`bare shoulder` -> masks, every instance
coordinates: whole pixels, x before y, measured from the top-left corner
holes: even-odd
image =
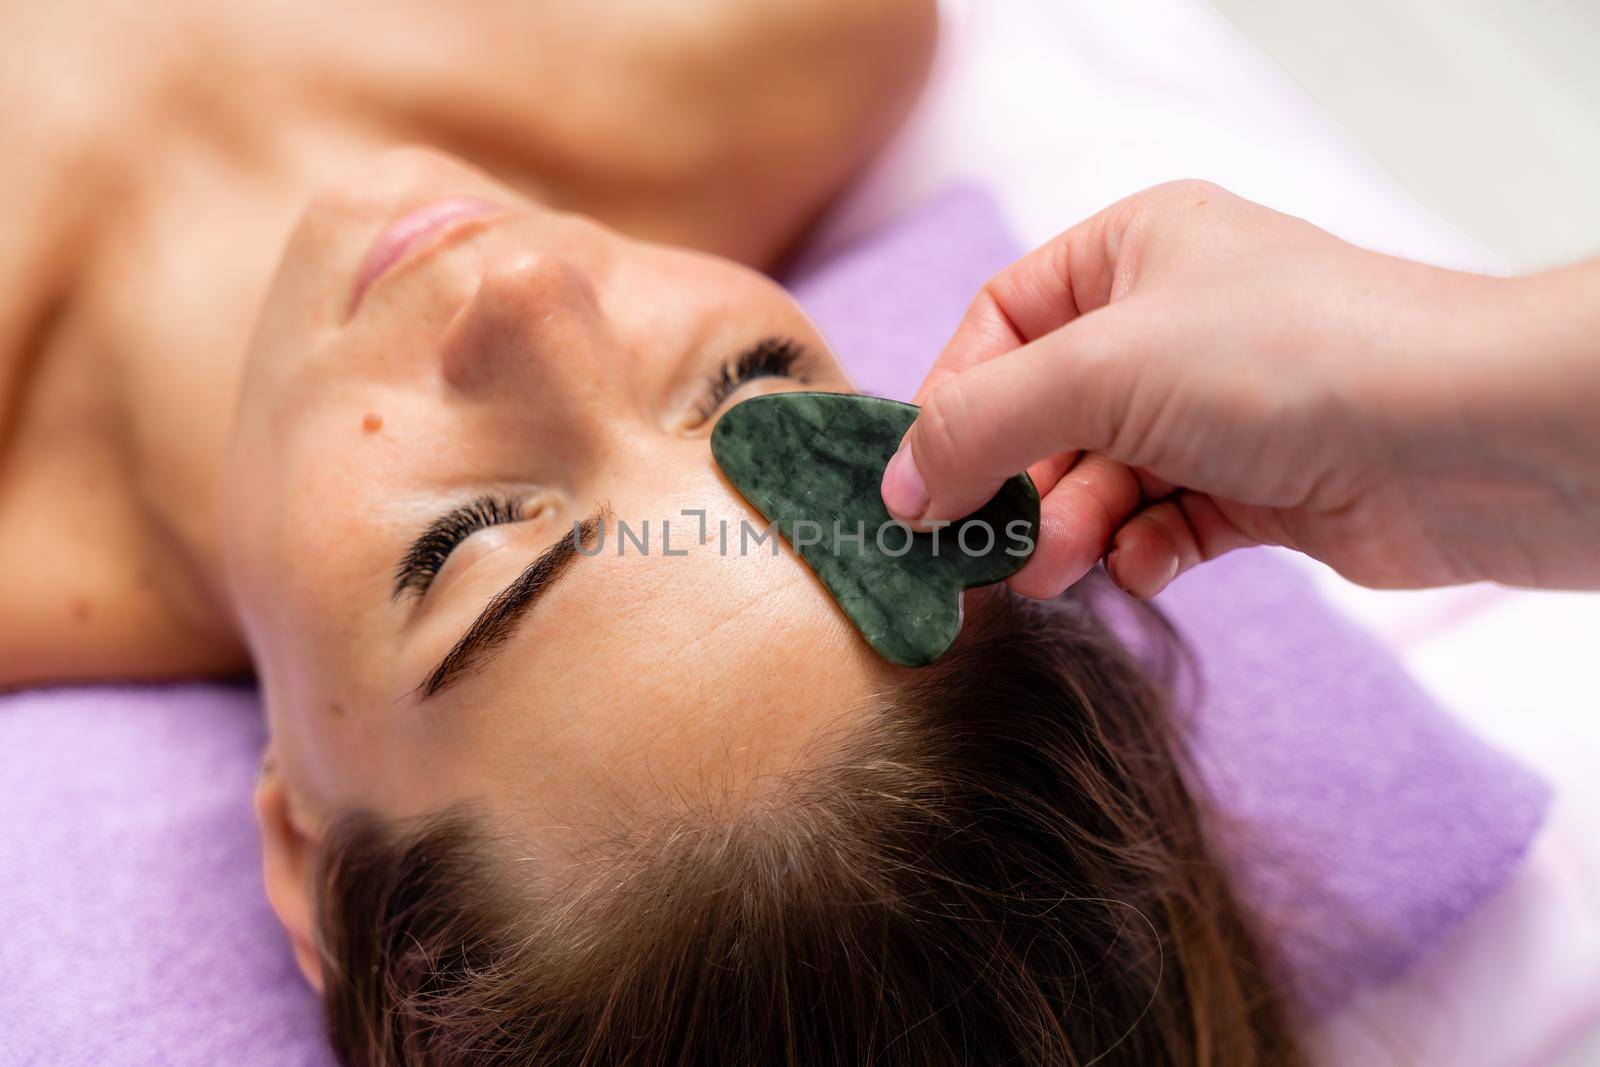
[[[142,507],[114,428],[119,420],[99,382],[107,376],[91,356],[70,343],[70,315],[33,359],[26,392],[20,399],[0,463],[0,627],[0,689],[40,683],[185,677],[238,673],[248,665],[232,628],[194,598],[189,568]]]
[[[5,595],[0,598],[0,690],[35,684],[231,675],[248,670],[248,661],[233,635],[219,626],[208,632],[172,593],[173,562],[149,538],[138,517],[112,492],[41,491],[37,479],[13,479],[0,496],[0,575],[4,575]]]

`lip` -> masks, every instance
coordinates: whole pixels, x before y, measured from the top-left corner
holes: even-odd
[[[378,279],[393,270],[412,253],[426,244],[428,253],[446,246],[451,238],[466,234],[473,223],[504,213],[506,209],[501,205],[472,196],[454,195],[430,201],[402,215],[391,222],[377,235],[368,249],[356,273],[349,306],[349,314],[354,314],[364,296]]]

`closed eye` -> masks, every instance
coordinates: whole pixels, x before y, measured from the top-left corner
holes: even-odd
[[[797,365],[802,364],[807,355],[806,349],[795,340],[771,336],[758,342],[740,354],[732,363],[724,365],[717,376],[713,378],[700,412],[703,421],[709,421],[731,395],[747,382],[764,377],[793,377],[803,381],[804,377],[796,372]]]
[[[432,521],[410,544],[395,571],[392,600],[411,593],[421,597],[427,590],[456,547],[473,534],[490,527],[526,520],[526,500],[501,494],[485,494],[452,508]],[[727,400],[744,385],[762,377],[790,377],[805,381],[795,369],[809,357],[806,349],[796,340],[770,336],[753,344],[730,363],[722,365],[709,382],[700,410],[703,421],[710,421]]]
[[[422,596],[454,550],[463,540],[482,529],[525,520],[525,501],[500,494],[484,494],[448,511],[431,522],[411,544],[396,569],[392,599],[398,599],[409,591]]]

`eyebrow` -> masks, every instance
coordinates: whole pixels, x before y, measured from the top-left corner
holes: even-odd
[[[484,658],[501,648],[536,602],[565,574],[572,563],[594,543],[599,532],[605,508],[601,508],[573,527],[573,531],[547,548],[510,583],[492,597],[474,621],[418,687],[421,700],[425,700],[459,679],[462,674],[481,665]]]

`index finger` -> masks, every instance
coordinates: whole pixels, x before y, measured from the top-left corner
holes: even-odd
[[[920,405],[931,390],[946,377],[1010,352],[1070,322],[1081,314],[1110,302],[1123,205],[1119,203],[1072,227],[1013,263],[989,280],[972,301],[952,337],[936,359],[913,400]]]

